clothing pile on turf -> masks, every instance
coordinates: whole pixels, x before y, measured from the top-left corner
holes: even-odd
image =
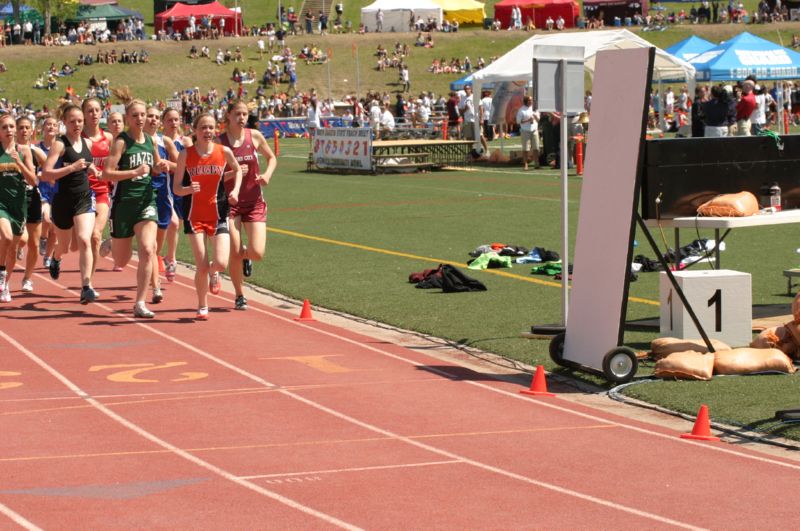
[[[458,269],[448,264],[441,264],[435,269],[429,269],[409,275],[409,282],[416,284],[416,288],[423,289],[440,289],[445,293],[453,293],[479,291],[487,291],[486,286],[478,280],[467,276]]]

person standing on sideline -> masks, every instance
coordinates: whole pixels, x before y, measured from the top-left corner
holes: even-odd
[[[736,104],[736,112],[737,136],[751,136],[751,122],[750,118],[757,107],[757,101],[754,92],[755,83],[749,79],[742,82],[742,90],[740,99]]]
[[[529,160],[533,161],[536,169],[540,168],[539,157],[540,145],[538,131],[538,123],[540,119],[540,113],[532,109],[532,98],[526,95],[523,100],[523,105],[518,111],[516,117],[516,121],[519,125],[522,144],[523,167],[524,171],[528,169]]]
[[[731,98],[723,86],[718,84],[711,87],[711,98],[702,104],[702,114],[705,125],[704,134],[705,137],[724,137],[729,136],[729,127],[735,119],[735,115],[731,116],[730,102]]]
[[[383,28],[384,14],[380,7],[376,13],[376,32],[382,32]]]
[[[219,142],[231,150],[241,170],[241,185],[238,189],[238,202],[230,207],[230,237],[231,241],[229,274],[235,290],[235,308],[239,310],[247,310],[247,301],[243,293],[243,278],[252,276],[253,261],[262,261],[265,252],[266,238],[267,204],[261,188],[269,184],[277,165],[277,159],[260,131],[246,127],[249,112],[246,104],[240,100],[230,104],[227,111],[226,132],[219,136]],[[229,194],[233,193],[234,181],[226,180],[226,190]],[[263,174],[260,170],[258,155],[265,161],[266,167]],[[242,235],[243,228],[247,239],[246,246]]]
[[[12,258],[11,265],[13,266],[18,241],[22,235],[25,218],[26,184],[35,185],[36,181],[31,152],[25,147],[16,145],[16,124],[13,117],[8,113],[0,116],[0,302],[11,302],[8,265],[5,259],[10,254]]]
[[[75,105],[68,104],[63,110],[62,120],[66,127],[66,134],[55,141],[48,154],[42,173],[44,179],[58,182],[58,190],[53,199],[51,214],[56,230],[58,242],[49,267],[50,276],[54,279],[59,279],[62,256],[68,252],[74,226],[74,236],[78,241],[79,263],[82,285],[80,301],[83,305],[96,300],[99,296],[92,287],[93,259],[91,240],[95,222],[95,201],[90,186],[89,175],[99,173],[93,163],[90,141],[83,138],[84,120],[83,111]],[[60,160],[60,167],[56,169],[56,165]]]
[[[153,269],[157,228],[156,192],[152,183],[152,175],[168,171],[168,164],[160,159],[151,136],[145,133],[146,107],[144,102],[134,99],[127,104],[125,113],[128,129],[115,138],[106,165],[103,178],[116,183],[113,196],[111,214],[112,252],[116,266],[124,267],[132,257],[134,236],[136,237],[138,257],[136,298],[133,312],[135,317],[152,318],[156,315],[146,307],[145,300]]]
[[[214,142],[216,131],[216,120],[209,114],[201,114],[195,119],[194,130],[196,141],[194,145],[182,151],[178,157],[175,173],[183,178],[174,180],[173,191],[175,195],[184,197],[185,231],[189,238],[196,264],[195,285],[198,298],[197,320],[208,320],[208,293],[217,294],[221,291],[219,273],[228,267],[230,247],[228,208],[237,204],[241,177],[241,169],[229,148]],[[209,262],[209,253],[205,242],[206,237],[213,239],[213,258]],[[230,179],[234,182],[226,196],[224,181]],[[232,170],[226,174],[226,166]]]
[[[484,90],[482,93],[482,98],[479,105],[483,131],[483,135],[487,141],[493,141],[495,136],[494,127],[490,122],[493,109],[493,102],[490,91]]]

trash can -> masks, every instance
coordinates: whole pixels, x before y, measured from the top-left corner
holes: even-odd
[[[483,23],[483,29],[485,30],[489,30],[491,29],[494,22],[494,18],[484,18]]]

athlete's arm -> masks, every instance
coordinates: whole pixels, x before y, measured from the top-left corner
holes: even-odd
[[[187,151],[185,150],[179,154],[176,164],[175,177],[173,181],[173,191],[176,196],[184,196],[189,195],[199,190],[199,183],[194,182],[191,186],[183,186],[183,180],[186,170],[186,165]]]
[[[88,162],[83,159],[80,159],[68,165],[55,169],[56,162],[64,155],[65,146],[61,140],[55,140],[52,146],[45,161],[42,171],[42,175],[43,179],[50,182],[54,182],[61,178],[77,171],[80,171],[88,166]]]
[[[242,179],[242,173],[241,168],[238,163],[230,148],[223,146],[223,151],[227,166],[232,168],[232,172],[226,172],[225,176],[225,180],[234,179],[234,185],[229,194],[228,195],[228,201],[230,205],[236,205],[238,201],[238,196]]]
[[[277,165],[277,159],[275,156],[268,143],[261,132],[257,130],[252,130],[251,135],[258,153],[262,155],[266,161],[267,166],[264,172],[255,179],[261,185],[268,185],[275,169]]]
[[[47,154],[43,150],[37,146],[31,144],[30,149],[35,161],[41,167],[43,166],[47,158]]]
[[[167,162],[169,166],[169,172],[174,172],[176,168],[176,163],[179,153],[172,139],[164,135],[163,139],[165,148],[167,152],[168,158]]]
[[[158,175],[162,173],[166,173],[169,169],[169,161],[160,157],[159,151],[157,147],[154,150],[154,165],[151,169],[151,175]],[[156,140],[154,136],[152,136],[152,141],[154,146],[157,146]]]
[[[17,145],[15,150],[8,152],[20,170],[26,182],[32,186],[36,186],[37,182],[31,152],[29,148],[25,146],[21,146]]]
[[[150,169],[148,165],[144,164],[136,168],[128,170],[119,170],[118,165],[125,148],[125,140],[121,138],[117,138],[112,145],[102,175],[103,180],[115,182],[141,177],[150,173]],[[53,153],[53,149],[51,149],[51,154]]]

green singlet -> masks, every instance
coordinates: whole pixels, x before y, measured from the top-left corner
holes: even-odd
[[[157,221],[156,195],[151,176],[148,174],[134,178],[118,181],[114,191],[110,216],[111,222],[111,237],[116,238],[129,238],[135,235],[134,227],[138,223],[144,221]],[[125,143],[125,148],[118,165],[118,170],[123,171],[135,169],[145,164],[152,168],[155,160],[153,140],[150,135],[144,134],[145,139],[143,143],[138,143],[125,132],[118,135]]]
[[[14,159],[0,146],[0,218],[8,219],[11,225],[12,233],[16,236],[22,236],[26,213],[26,182]]]

